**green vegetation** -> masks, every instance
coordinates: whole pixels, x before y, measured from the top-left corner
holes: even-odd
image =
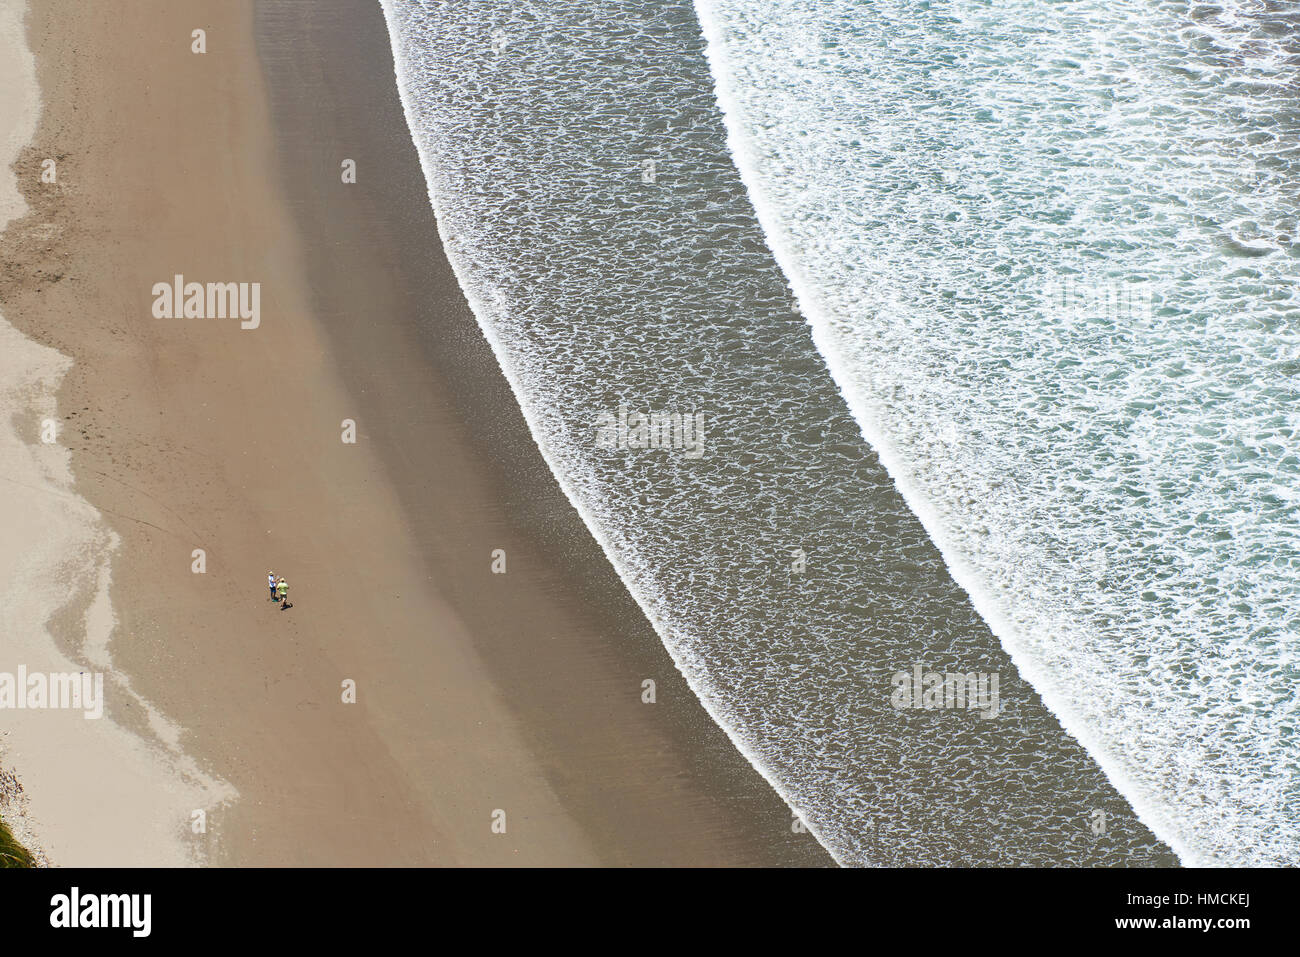
[[[0,819],[0,868],[11,867],[35,867],[30,853],[18,843],[13,837],[7,826]]]

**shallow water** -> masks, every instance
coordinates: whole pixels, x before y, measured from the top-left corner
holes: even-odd
[[[1300,856],[1295,638],[1300,624],[1300,404],[1300,338],[1296,68],[1300,63],[1300,4],[876,2],[869,18],[850,0],[700,0],[739,161],[779,260],[797,286],[817,339],[860,424],[975,602],[1033,684],[1187,863],[1295,863]]]
[[[1133,815],[1089,754],[1060,726],[981,619],[866,441],[817,346],[764,236],[728,145],[699,22],[691,5],[590,2],[479,4],[387,0],[399,83],[450,259],[549,463],[707,708],[841,862],[863,864],[1173,863],[1173,855]],[[926,672],[998,675],[1000,701],[992,719],[971,708],[895,708],[895,675]],[[835,208],[790,198],[801,264],[810,245],[855,275],[888,268],[865,230],[855,259]],[[703,415],[703,454],[692,458],[688,448],[640,448],[609,421],[622,411]],[[945,358],[915,348],[903,363],[895,338],[853,358],[882,378],[894,367],[944,368]],[[975,316],[926,340],[948,344],[947,364],[984,321]],[[878,216],[901,234],[930,214],[901,202]],[[817,343],[826,348],[821,316],[831,315],[794,268],[804,311],[818,311]],[[792,165],[821,156],[809,136],[788,155]],[[1035,588],[1047,595],[1055,583],[1036,576]],[[996,514],[971,511],[972,521],[988,524]],[[971,387],[962,411],[979,408]],[[939,460],[941,473],[963,461]]]

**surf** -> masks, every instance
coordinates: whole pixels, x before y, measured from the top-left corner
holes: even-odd
[[[1189,864],[1292,864],[1298,859],[1294,673],[1297,449],[1290,365],[1300,350],[1295,294],[1294,159],[1281,145],[1298,120],[1285,95],[1290,35],[1234,4],[1192,16],[1184,4],[1075,4],[1052,20],[1025,4],[880,4],[868,21],[849,4],[696,0],[732,151],[773,253],[790,279],[818,349],[859,426],[974,605],[1066,729],[1088,749],[1145,822]],[[1074,284],[1101,291],[1078,315],[1045,291]]]
[[[384,3],[401,97],[448,259],[550,469],[710,715],[792,808],[792,816],[843,864],[1172,863],[1170,851],[1136,820],[1077,742],[1061,730],[974,611],[867,443],[792,302],[791,284],[773,259],[728,145],[696,13],[689,3],[502,4],[485,20],[473,5]],[[939,673],[996,676],[999,708],[992,719],[970,709],[893,708],[889,676],[917,662]],[[706,452],[695,460],[662,448],[602,447],[612,409],[703,413],[707,426]],[[1112,823],[1103,836],[1088,827],[1098,810]],[[1016,814],[1005,814],[1008,781],[1015,781]]]

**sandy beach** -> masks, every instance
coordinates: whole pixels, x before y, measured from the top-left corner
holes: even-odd
[[[83,579],[104,582],[110,617],[90,586],[49,620],[51,639],[70,663],[109,662],[116,677],[105,723],[140,766],[99,772],[170,797],[116,830],[95,787],[26,771],[59,745],[49,722],[25,732],[24,752],[0,759],[23,783],[33,830],[52,863],[178,863],[182,858],[222,865],[828,865],[831,860],[704,712],[547,469],[440,252],[416,154],[403,120],[381,8],[369,2],[137,2],[119,5],[32,0],[26,25],[43,103],[33,139],[13,167],[29,209],[0,238],[0,311],[61,373],[55,401],[69,481],[96,533]],[[256,329],[237,318],[158,318],[156,286],[185,282],[261,284]],[[282,611],[266,594],[267,569],[289,578],[293,606]],[[69,821],[91,822],[100,839],[91,853],[82,834],[58,830]],[[206,830],[186,834],[190,808],[206,811]],[[57,184],[41,184],[43,159],[57,159]],[[81,724],[62,729],[89,751]],[[355,160],[356,183],[341,177],[344,160]],[[645,679],[656,682],[655,703],[642,701]],[[118,788],[120,815],[134,792]],[[40,415],[27,413],[29,444]]]
[[[121,541],[101,513],[76,490],[65,441],[77,414],[58,400],[59,389],[72,364],[67,355],[29,339],[0,317],[0,406],[8,415],[0,432],[1,526],[5,529],[0,565],[0,818],[39,863],[134,866],[151,864],[180,865],[196,859],[189,827],[194,810],[221,805],[232,796],[228,786],[200,770],[179,746],[179,728],[133,690],[129,676],[115,668],[109,645],[115,623],[110,597],[111,564]],[[12,159],[36,129],[39,101],[34,62],[23,41],[23,4],[0,4],[0,39],[6,96],[0,118],[5,160]],[[5,169],[0,223],[27,213],[15,176]],[[56,214],[37,226],[28,241],[33,248],[55,246],[67,222]],[[59,194],[56,158],[42,157],[39,204]],[[17,259],[4,255],[4,289],[22,284]],[[30,198],[33,183],[21,183]]]

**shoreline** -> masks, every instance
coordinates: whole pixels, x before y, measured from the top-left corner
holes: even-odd
[[[59,156],[59,194],[42,196],[25,177],[32,213],[6,238],[5,315],[24,332],[74,360],[59,389],[59,407],[81,415],[68,447],[77,488],[121,537],[110,588],[118,620],[110,648],[137,691],[177,722],[168,741],[240,794],[234,806],[207,801],[208,830],[195,844],[212,864],[829,864],[811,836],[791,833],[789,810],[707,716],[550,474],[441,254],[414,148],[401,114],[382,11],[342,3],[208,6],[193,1],[105,11],[59,0],[33,0],[28,27],[46,100],[36,138],[17,167],[29,174],[40,156]],[[154,320],[148,290],[179,272],[199,280],[260,282],[263,322],[253,331],[220,321]],[[262,588],[268,564],[291,579],[295,609],[269,608]],[[337,151],[344,142],[366,180],[340,185]],[[641,704],[641,679],[659,681],[659,703]],[[492,549],[508,552],[508,574],[491,575]],[[206,30],[206,53],[190,52],[193,29]],[[340,441],[340,422],[357,422],[357,442]],[[340,62],[361,64],[361,77],[341,78]],[[356,682],[356,704],[339,700],[345,681]],[[511,823],[503,835],[491,829],[501,809]]]
[[[687,3],[620,13],[597,4],[542,10],[525,19],[503,11],[491,44],[475,9],[453,3],[429,21],[418,3],[387,0],[385,7],[399,43],[403,96],[456,268],[547,459],[704,701],[842,861],[860,863],[1079,864],[1168,859],[1087,755],[1046,710],[974,610],[850,414],[768,245],[737,167],[697,19]],[[710,454],[689,465],[658,453],[607,455],[600,450],[600,418],[630,395],[649,408],[705,408],[711,420]],[[907,714],[884,692],[899,669],[938,659],[946,671],[1001,675],[1005,722]],[[1094,809],[1108,816],[1104,836],[1080,823]],[[962,774],[935,773],[955,759]]]
[[[298,37],[293,65],[278,58],[271,4],[259,3],[259,52],[268,71],[278,130],[285,131],[284,183],[306,234],[329,233],[337,242],[313,248],[318,312],[341,357],[358,355],[371,327],[350,320],[385,294],[338,273],[335,263],[374,260],[360,275],[383,274],[392,288],[385,311],[418,317],[416,334],[393,342],[388,358],[409,385],[409,354],[418,353],[434,372],[425,404],[450,414],[462,453],[450,459],[456,473],[441,480],[457,488],[488,488],[467,510],[446,506],[431,523],[420,477],[444,470],[437,451],[409,448],[408,422],[392,413],[407,397],[370,380],[362,364],[341,363],[358,393],[365,390],[386,430],[373,436],[404,494],[404,507],[423,532],[425,561],[472,626],[488,668],[529,717],[525,725],[540,748],[559,741],[571,753],[611,754],[625,748],[636,777],[627,768],[607,767],[613,779],[603,787],[590,781],[583,762],[549,769],[555,792],[605,834],[617,834],[631,805],[648,824],[634,855],[612,858],[620,862],[796,863],[829,866],[832,858],[809,834],[793,834],[788,806],[708,715],[546,464],[443,252],[420,161],[400,101],[387,25],[378,3],[372,16],[345,21],[348,3],[333,1],[289,6],[294,23],[280,22],[281,36]],[[551,691],[538,687],[533,662],[521,658],[507,623],[547,605],[579,635],[561,636],[546,670],[559,687]],[[358,180],[335,211],[310,201],[338,180],[337,167],[316,152],[321,130],[356,164]],[[483,601],[491,545],[505,547],[513,576],[524,559],[527,591]],[[325,66],[352,57],[362,78],[338,91]],[[647,675],[656,681],[659,703],[651,710],[640,702],[640,683]],[[595,679],[600,724],[589,727],[590,706],[572,703],[592,694]],[[712,835],[731,833],[711,855],[698,828]],[[456,557],[477,550],[483,557],[478,569]],[[436,547],[435,538],[452,541],[453,549]],[[304,139],[295,122],[313,131]],[[320,98],[321,89],[345,95]],[[680,786],[664,783],[690,775]]]

